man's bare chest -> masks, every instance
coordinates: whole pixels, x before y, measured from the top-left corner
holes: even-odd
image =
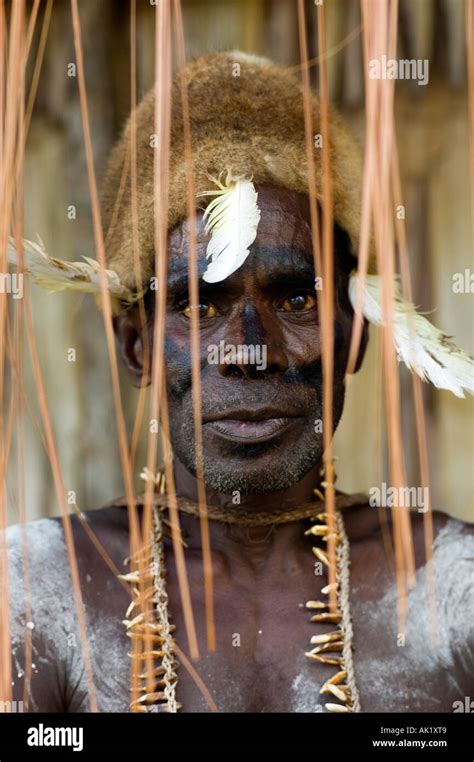
[[[190,566],[190,574],[194,616],[201,651],[199,661],[193,664],[219,711],[259,712],[264,711],[321,711],[326,699],[319,694],[320,687],[335,669],[309,660],[305,653],[311,649],[311,637],[335,627],[310,622],[315,612],[306,607],[306,602],[324,597],[320,589],[327,584],[326,573],[315,574],[314,556],[309,552],[296,562],[290,562],[273,574],[249,570],[241,574],[218,576],[214,586],[214,611],[217,643],[215,652],[209,652],[206,643],[206,624],[203,586],[196,572],[200,565]],[[182,663],[179,668],[179,699],[187,711],[205,711],[209,708],[204,693]],[[176,639],[186,651],[186,636],[175,575],[171,569],[168,584],[171,614],[176,625]]]
[[[289,553],[285,562],[270,570],[233,568],[219,557],[214,558],[214,617],[217,641],[214,653],[207,650],[202,556],[187,553],[187,568],[200,658],[191,662],[176,571],[171,552],[166,558],[169,611],[177,644],[185,659],[179,657],[177,697],[185,712],[217,710],[239,712],[321,712],[332,698],[319,692],[325,681],[335,673],[335,668],[309,660],[305,654],[311,647],[311,637],[335,628],[310,621],[313,613],[304,606],[307,601],[321,599],[321,589],[327,582],[326,572],[315,574],[315,560],[309,545],[308,552]],[[349,599],[353,628],[353,665],[363,711],[448,711],[453,699],[448,669],[441,670],[439,654],[431,643],[427,620],[424,587],[414,590],[405,640],[399,637],[397,622],[397,593],[395,581],[387,567],[381,543],[352,543]],[[107,669],[102,669],[98,679],[99,693],[103,693],[106,711],[109,695],[119,696],[125,712],[129,704],[130,677],[129,642],[120,623],[129,602],[125,594],[117,598],[102,594],[98,585],[95,589],[94,620],[101,623],[93,644],[94,658],[104,664],[111,647],[110,632],[117,632],[117,641],[112,650],[120,667],[118,677],[111,686]],[[112,605],[110,626],[103,628],[105,603]],[[107,644],[100,636],[102,630],[107,633]],[[442,695],[448,710],[438,702]]]

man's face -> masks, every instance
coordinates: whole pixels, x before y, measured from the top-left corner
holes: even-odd
[[[319,292],[315,291],[312,245],[308,203],[305,196],[281,189],[260,187],[257,195],[261,214],[257,237],[243,266],[227,279],[214,285],[200,281],[200,354],[205,482],[208,487],[223,492],[263,492],[290,488],[321,460],[323,454],[321,332],[316,305]],[[195,445],[191,385],[190,315],[188,297],[188,245],[187,226],[184,222],[171,232],[169,238],[169,273],[165,349],[172,441],[175,456],[194,474],[196,469]],[[333,413],[335,427],[342,413],[344,396],[344,374],[353,315],[347,300],[347,275],[338,270],[336,264],[335,361],[333,396]],[[207,241],[200,213],[198,239],[198,269],[201,277],[206,267],[205,257]]]

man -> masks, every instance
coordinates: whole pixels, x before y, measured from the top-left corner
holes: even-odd
[[[188,67],[195,168],[200,192],[227,169],[232,193],[240,181],[247,196],[252,240],[237,262],[212,255],[213,226],[210,212],[197,211],[197,231],[204,472],[210,523],[217,646],[215,653],[204,652],[195,666],[209,693],[205,693],[183,663],[173,690],[183,711],[294,712],[353,711],[450,711],[471,692],[472,652],[469,648],[469,558],[472,553],[471,527],[440,513],[434,514],[438,643],[433,642],[429,617],[422,517],[415,513],[412,519],[418,584],[409,593],[409,613],[405,637],[397,631],[397,584],[382,541],[378,512],[360,498],[342,510],[345,529],[338,525],[339,547],[346,548],[346,557],[339,556],[339,615],[331,614],[325,603],[327,578],[314,563],[325,556],[315,545],[308,518],[292,519],[309,507],[316,518],[314,488],[320,488],[323,439],[316,423],[322,419],[321,325],[318,318],[309,203],[300,168],[304,154],[301,92],[290,74],[240,53],[202,58]],[[32,629],[33,661],[30,710],[87,712],[89,699],[61,520],[47,519],[28,525],[33,610],[30,623],[24,615],[21,532],[17,526],[9,530],[15,699],[24,697],[24,632]],[[175,482],[178,496],[191,506],[197,502],[196,462],[191,391],[190,314],[188,290],[189,221],[184,213],[185,194],[179,96],[176,84],[173,99],[168,278],[165,353]],[[72,521],[99,710],[128,712],[130,705],[130,644],[123,620],[133,636],[133,612],[125,615],[131,598],[95,549],[75,516]],[[335,292],[333,414],[335,427],[342,414],[353,310],[348,294],[359,221],[356,153],[345,130],[336,119],[332,161],[335,172]],[[153,275],[152,156],[148,149],[154,102],[149,95],[138,112],[140,250],[145,281]],[[115,326],[120,349],[133,384],[151,383],[150,362],[139,307],[135,305],[116,313]],[[121,572],[130,549],[127,507],[117,500],[114,505],[85,514],[87,523]],[[200,527],[195,515],[182,511],[180,521],[198,638],[204,644],[206,631]],[[127,287],[134,288],[129,192],[125,192],[110,240],[109,263]],[[185,627],[171,542],[163,541],[169,614],[178,646],[186,653]],[[129,132],[125,133],[112,157],[104,194],[105,218],[110,221]],[[156,691],[153,698],[141,697],[133,705],[154,711],[159,702],[171,702],[169,693]],[[148,332],[153,324],[154,293],[146,297]],[[155,641],[166,646],[169,641],[162,618]],[[363,360],[367,337],[366,324],[355,371]],[[265,348],[265,354],[249,356],[238,347]],[[223,344],[237,349],[224,357],[213,350]],[[231,67],[238,60],[241,76],[232,78]]]

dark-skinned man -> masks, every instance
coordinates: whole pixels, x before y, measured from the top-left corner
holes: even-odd
[[[322,334],[318,313],[305,159],[303,104],[300,86],[292,75],[260,59],[235,53],[210,56],[191,63],[187,69],[197,191],[221,191],[211,196],[224,216],[216,223],[201,194],[196,200],[202,398],[204,471],[212,556],[217,650],[203,653],[196,667],[219,711],[256,712],[394,711],[448,712],[472,690],[472,654],[468,610],[473,535],[469,526],[438,512],[434,514],[439,641],[431,641],[422,515],[411,516],[418,585],[409,592],[409,617],[402,642],[397,631],[397,581],[385,552],[377,510],[362,499],[338,497],[337,552],[338,612],[328,610],[325,504],[316,502],[314,488],[320,489],[324,436],[315,424],[322,419]],[[10,528],[14,697],[22,698],[24,683],[24,632],[32,628],[33,668],[30,709],[40,711],[88,711],[89,699],[61,520],[47,519],[28,525],[32,581],[32,622],[25,622],[22,582],[22,549],[20,528]],[[192,506],[198,502],[191,383],[189,276],[189,222],[186,212],[186,178],[179,83],[174,83],[173,96],[165,354],[175,484],[178,497]],[[99,710],[130,711],[130,633],[139,635],[147,623],[128,610],[130,597],[94,549],[75,516],[72,520]],[[350,296],[360,220],[360,164],[355,146],[339,119],[334,116],[331,150],[335,205],[334,254],[335,282],[333,417],[336,427],[343,412],[346,369],[354,314]],[[155,532],[155,549],[166,567],[167,607],[161,607],[152,630],[159,650],[156,689],[135,698],[132,708],[147,711],[209,712],[209,702],[183,664],[177,671],[172,648],[173,638],[185,654],[187,647],[176,565],[170,539]],[[153,154],[153,94],[142,102],[137,117],[140,254],[145,282],[153,276]],[[114,321],[119,346],[133,384],[150,384],[154,293],[146,295],[147,324],[143,327],[138,306],[118,307]],[[198,639],[205,643],[206,630],[201,533],[195,513],[182,511],[180,519]],[[85,514],[88,523],[121,572],[129,552],[129,523],[124,500]],[[134,288],[130,192],[127,185],[109,242],[108,263],[127,287]],[[112,218],[130,127],[113,152],[103,194],[106,222]],[[265,347],[264,364],[239,352],[210,361],[213,347]],[[235,234],[221,244],[241,213],[241,247],[235,245]],[[355,370],[362,364],[367,338],[366,322]],[[361,448],[367,433],[360,432]]]

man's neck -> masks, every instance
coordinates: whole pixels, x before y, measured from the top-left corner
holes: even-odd
[[[251,526],[231,525],[217,521],[209,521],[212,551],[219,551],[229,558],[244,556],[247,562],[259,563],[270,553],[285,556],[291,547],[297,548],[303,540],[300,523],[269,526]],[[289,489],[263,493],[241,494],[239,505],[232,502],[232,495],[206,488],[206,498],[208,506],[223,508],[227,511],[237,513],[265,513],[287,511],[298,508],[314,499],[313,489],[320,481],[320,467],[316,466],[300,481]],[[175,461],[174,473],[176,492],[178,496],[198,503],[198,487],[196,479],[179,461]],[[200,548],[202,540],[199,523],[194,516],[180,514],[180,522],[184,538],[189,548]]]

